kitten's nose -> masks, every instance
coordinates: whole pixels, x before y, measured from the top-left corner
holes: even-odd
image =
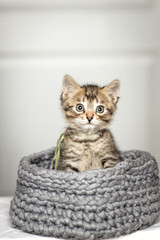
[[[93,118],[94,114],[92,113],[87,113],[86,116],[87,120],[88,118],[89,124]]]

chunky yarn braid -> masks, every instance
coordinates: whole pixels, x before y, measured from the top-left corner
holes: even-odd
[[[75,173],[77,172],[66,172],[51,170],[49,169],[54,153],[54,149],[50,149],[42,152],[25,157],[21,161],[19,167],[16,191],[10,207],[10,215],[13,226],[30,233],[57,237],[67,239],[85,240],[104,239],[130,233],[137,230],[146,228],[153,224],[159,216],[160,210],[160,195],[159,188],[158,167],[155,158],[149,153],[135,150],[121,153],[121,157],[123,161],[119,163],[113,168]]]

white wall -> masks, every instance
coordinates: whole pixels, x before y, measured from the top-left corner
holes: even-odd
[[[61,82],[64,74],[71,74],[80,84],[89,83],[104,85],[117,77],[121,82],[120,102],[111,128],[121,150],[135,149],[146,150],[155,155],[160,164],[159,142],[160,130],[159,124],[160,118],[159,98],[160,88],[160,5],[159,1],[136,0],[128,1],[122,0],[78,1],[68,0],[66,5],[65,0],[55,1],[44,0],[36,1],[0,0],[0,195],[13,195],[16,183],[18,165],[21,157],[56,145],[57,138],[64,129],[65,125],[60,107]]]

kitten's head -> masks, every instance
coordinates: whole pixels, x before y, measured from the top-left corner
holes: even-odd
[[[68,75],[64,77],[62,90],[61,101],[64,113],[67,120],[71,127],[75,127],[79,129],[95,129],[93,128],[100,129],[106,127],[110,123],[113,114],[116,108],[116,104],[118,100],[118,95],[120,87],[120,84],[118,80],[115,80],[106,86],[101,88],[95,85],[89,85],[79,86],[76,82],[71,76]]]

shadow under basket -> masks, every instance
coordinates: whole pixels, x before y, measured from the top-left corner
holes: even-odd
[[[20,161],[16,191],[10,207],[10,216],[13,226],[29,233],[67,239],[78,239],[82,240],[105,239],[115,237],[133,232],[137,230],[146,228],[153,224],[159,216],[160,210],[160,196],[159,187],[158,166],[156,160],[150,153],[134,150],[121,153],[122,162],[118,163],[114,168],[81,172],[66,172],[51,170],[49,168],[54,152],[54,148],[25,157]]]

